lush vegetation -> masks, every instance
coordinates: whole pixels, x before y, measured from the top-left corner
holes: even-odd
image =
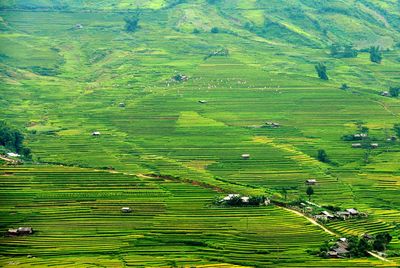
[[[31,152],[29,148],[25,147],[23,143],[24,139],[24,135],[18,130],[10,126],[4,121],[0,121],[0,147],[2,146],[6,149],[10,150],[10,151],[15,153],[24,155],[24,156],[29,158],[31,156]]]
[[[34,166],[14,166],[1,159],[0,188],[1,233],[12,227],[31,226],[38,231],[30,237],[0,237],[0,266],[90,266],[116,267],[121,266],[174,266],[343,267],[398,267],[400,202],[399,173],[400,142],[392,136],[400,135],[400,99],[380,95],[399,85],[400,43],[400,17],[397,1],[285,1],[220,0],[178,1],[163,0],[119,1],[34,0],[18,1],[5,0],[1,3],[0,104],[1,118],[25,135],[24,147],[31,147]],[[332,260],[306,254],[307,249],[318,250],[322,241],[335,238],[299,215],[279,206],[302,199],[303,209],[322,207],[357,208],[369,216],[325,222],[329,230],[346,237],[387,232],[393,237],[386,249],[388,262],[370,257]],[[276,206],[214,206],[213,199],[229,193],[269,197]],[[311,198],[309,205],[306,179],[316,179]],[[324,150],[330,162],[318,160],[318,149]],[[121,206],[131,206],[133,213],[120,213]],[[331,44],[339,44],[340,48],[332,55]],[[368,137],[353,136],[363,133]]]

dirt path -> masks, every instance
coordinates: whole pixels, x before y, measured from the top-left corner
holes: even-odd
[[[307,219],[308,221],[322,229],[327,233],[334,236],[339,237],[340,237],[340,235],[331,231],[313,219],[308,217],[300,212],[295,210],[284,207],[281,207],[284,209],[291,212],[296,214]]]
[[[289,208],[284,207],[280,206],[284,209],[290,212],[294,213],[299,216],[306,218],[308,221],[317,226],[323,230],[327,233],[334,236],[339,237],[340,237],[340,235],[331,231],[313,219],[308,217],[300,212]],[[373,252],[369,251],[367,251],[370,255],[378,259],[383,261],[392,263],[396,265],[397,264],[393,262]]]
[[[0,159],[4,160],[4,161],[12,163],[16,163],[17,161],[6,157],[1,155],[0,154]]]

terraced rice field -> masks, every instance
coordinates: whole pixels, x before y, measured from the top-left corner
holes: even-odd
[[[394,134],[393,125],[400,122],[400,99],[379,96],[380,92],[400,83],[399,67],[400,63],[398,9],[394,1],[332,1],[327,8],[319,1],[289,1],[285,7],[278,1],[219,1],[211,5],[199,0],[181,2],[154,0],[132,1],[2,1],[0,12],[0,118],[24,130],[27,145],[33,151],[33,162],[16,168],[1,161],[0,187],[0,232],[21,225],[32,226],[39,231],[30,237],[0,237],[0,266],[54,266],[75,267],[174,266],[219,267],[248,266],[269,267],[396,267],[400,257],[389,258],[391,262],[383,262],[373,258],[341,260],[323,259],[306,253],[307,249],[314,250],[331,237],[305,219],[275,206],[259,208],[219,208],[211,206],[213,198],[223,193],[262,194],[283,202],[282,188],[288,189],[286,202],[306,198],[304,180],[313,178],[318,181],[312,201],[318,204],[358,209],[369,214],[367,219],[328,223],[327,228],[342,235],[357,235],[390,231],[394,237],[389,250],[399,251],[400,193],[400,142],[386,142]],[[355,149],[341,136],[358,133],[358,125],[369,127],[369,136],[380,145],[375,150]],[[353,43],[360,50],[357,58],[334,59],[328,52],[331,42]],[[136,33],[124,32],[124,18],[134,13],[137,7],[141,9],[140,27]],[[372,63],[365,49],[377,43],[385,48],[381,65]],[[330,81],[318,80],[314,67],[317,62],[325,62]],[[318,162],[316,156],[318,149],[325,149],[332,163]],[[175,74],[186,74],[190,80],[179,83],[170,80]],[[227,49],[230,55],[206,57],[219,49]],[[130,214],[120,214],[121,206],[131,206],[135,210]],[[280,123],[280,128],[262,127],[267,121]],[[343,83],[349,84],[349,90],[339,89]],[[250,160],[241,159],[241,154],[250,154]],[[211,27],[218,27],[219,33],[210,33]],[[100,136],[91,136],[93,131],[100,131]]]
[[[3,267],[18,265],[18,267],[52,265],[63,267],[84,266],[88,267],[100,265],[109,266],[167,266],[172,264],[193,266],[216,265],[273,266],[278,263],[288,267],[295,266],[339,266],[346,267],[350,265],[361,267],[380,266],[385,264],[374,260],[335,260],[329,261],[309,255],[305,250],[319,248],[321,241],[332,238],[316,226],[311,225],[305,220],[277,207],[272,206],[256,208],[223,208],[211,206],[212,199],[221,194],[198,186],[164,179],[145,178],[103,171],[93,171],[85,169],[49,166],[35,167],[6,167],[0,170],[1,178],[1,203],[2,227],[23,225],[31,226],[37,231],[31,236],[2,238],[1,248],[2,256],[0,260]],[[122,206],[131,206],[133,213],[124,214],[119,211]]]

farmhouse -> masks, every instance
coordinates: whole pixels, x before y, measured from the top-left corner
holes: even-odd
[[[349,252],[348,248],[349,246],[348,242],[346,238],[340,238],[332,248],[329,249],[331,250],[327,252],[327,256],[331,258],[342,258],[346,256]]]
[[[250,159],[250,154],[242,154],[241,158],[242,157],[244,159]]]
[[[83,25],[81,24],[76,24],[75,27],[77,29],[83,29]]]
[[[125,213],[129,213],[132,212],[131,208],[129,207],[122,207],[121,210],[121,212]]]
[[[6,154],[8,155],[6,156],[11,157],[20,157],[20,155],[16,153],[10,152]]]
[[[92,136],[99,136],[102,134],[100,132],[96,131],[92,133]]]
[[[321,214],[322,215],[326,216],[328,219],[335,218],[333,217],[335,216],[330,213],[326,211],[322,211]]]
[[[354,143],[353,145],[352,143],[352,148],[361,148],[362,146],[362,144],[360,143]]]
[[[317,181],[316,179],[308,179],[308,181],[307,179],[305,183],[308,185],[314,185],[318,182]]]
[[[237,194],[228,194],[227,196],[222,199],[222,201],[227,201],[231,200],[236,197],[238,197],[241,195]]]
[[[10,235],[16,236],[17,235],[29,235],[33,233],[33,229],[30,227],[20,227],[16,229],[10,228],[12,229],[8,229],[7,234]]]
[[[202,104],[206,104],[208,102],[205,100],[199,100],[198,102]]]
[[[119,102],[119,107],[125,107],[126,106],[125,103],[121,102],[120,104]]]
[[[384,96],[386,97],[391,95],[389,93],[388,91],[385,91],[381,92],[382,93],[379,95]]]
[[[378,148],[379,146],[379,144],[377,143],[371,143],[371,148]]]
[[[362,139],[368,137],[368,134],[364,133],[359,133],[361,134],[355,134],[353,135],[354,139]]]
[[[346,211],[338,211],[340,212],[336,212],[335,216],[338,218],[344,219],[344,220],[350,217],[350,213]]]
[[[348,209],[346,209],[346,213],[347,212],[352,216],[357,216],[359,213],[356,209],[352,208]]]
[[[269,127],[276,128],[280,127],[280,124],[275,122],[266,122],[265,125]]]

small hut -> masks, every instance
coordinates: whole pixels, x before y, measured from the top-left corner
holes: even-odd
[[[379,144],[377,143],[372,143],[370,144],[371,148],[378,148],[379,146]]]
[[[241,155],[242,159],[246,159],[244,160],[250,159],[250,154],[243,154]]]
[[[308,185],[314,185],[318,182],[317,181],[316,179],[309,179],[304,182]]]
[[[102,134],[98,131],[96,131],[92,133],[92,136],[99,136]]]
[[[354,143],[353,145],[352,143],[352,148],[361,148],[362,146],[362,144],[360,143]]]
[[[132,210],[130,207],[122,207],[121,210],[121,212],[125,213],[129,213],[133,211]]]
[[[122,108],[126,106],[126,104],[122,102],[120,104],[119,102],[119,107],[123,107]]]
[[[206,104],[208,102],[205,100],[199,100],[198,102],[201,104]]]

